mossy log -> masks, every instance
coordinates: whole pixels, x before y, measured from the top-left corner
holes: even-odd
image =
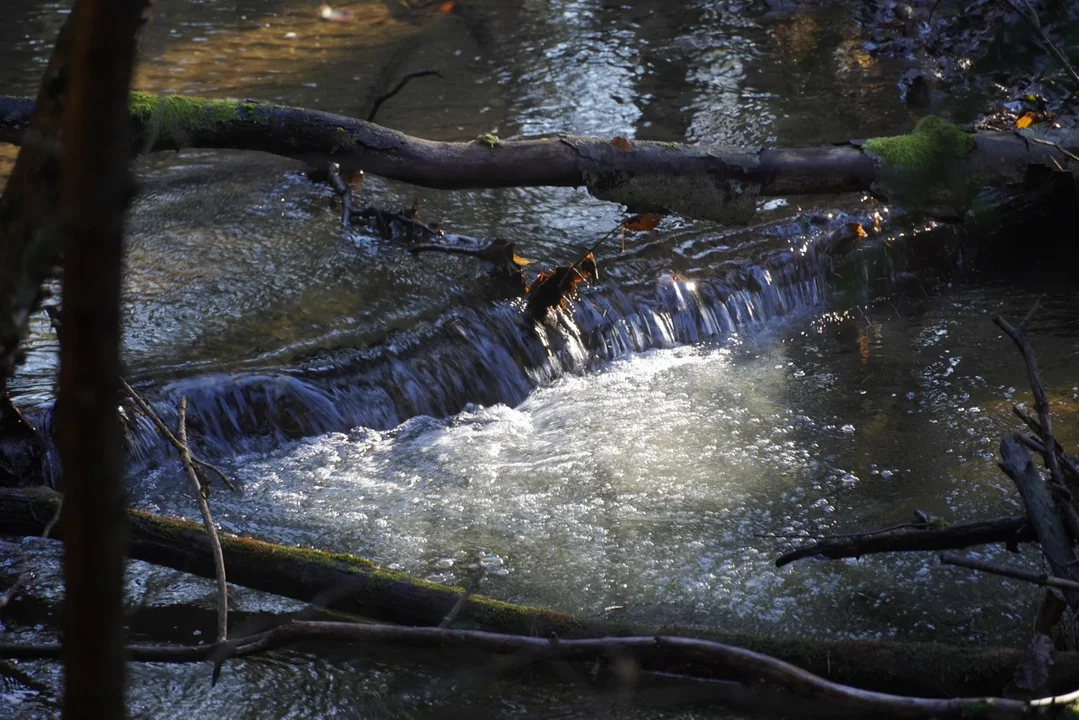
[[[1023,182],[1031,166],[1079,173],[1079,164],[1072,159],[1079,148],[1079,131],[1025,130],[1021,133],[968,133],[936,117],[926,117],[910,134],[815,148],[785,149],[735,148],[563,135],[532,140],[504,141],[488,134],[469,142],[437,142],[420,139],[361,120],[323,112],[260,102],[133,93],[131,104],[139,152],[188,148],[225,148],[263,151],[302,160],[318,168],[335,161],[348,173],[358,170],[423,186],[449,188],[532,186],[585,186],[595,197],[627,205],[633,212],[666,212],[729,223],[745,223],[752,217],[758,196],[872,191],[941,215],[961,216],[980,189]],[[0,141],[19,143],[35,106],[30,99],[0,96]]]
[[[884,641],[789,639],[688,628],[647,628],[634,625],[585,621],[566,613],[511,604],[473,594],[466,600],[457,617],[454,627],[533,636],[569,638],[662,634],[700,637],[753,650],[791,663],[825,678],[857,687],[892,692],[945,696],[997,694],[1007,685],[1024,651],[1008,648],[954,646]],[[361,558],[222,534],[221,541],[231,583],[303,601],[317,600],[325,607],[385,622],[424,626],[436,626],[458,601],[463,590],[426,582],[408,575],[383,569]],[[209,542],[201,525],[132,510],[129,517],[130,557],[207,578],[215,577]],[[38,536],[59,505],[61,495],[45,488],[0,490],[0,535]],[[1079,654],[1063,653],[1056,656],[1051,691],[1066,691],[1079,675]],[[676,672],[683,667],[675,657],[658,669]]]

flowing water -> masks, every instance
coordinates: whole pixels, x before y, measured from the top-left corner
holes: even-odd
[[[601,281],[541,325],[522,321],[520,303],[489,301],[472,260],[410,255],[371,229],[342,230],[326,189],[308,182],[289,161],[258,154],[188,151],[139,160],[140,195],[131,211],[126,296],[126,375],[171,421],[179,396],[189,397],[195,443],[242,485],[242,494],[214,493],[214,513],[225,530],[352,553],[446,584],[463,582],[462,566],[483,564],[485,595],[592,616],[773,634],[1021,643],[1031,616],[1033,593],[1007,582],[940,567],[922,555],[773,566],[794,537],[903,522],[918,508],[956,521],[1018,511],[1017,497],[994,461],[998,440],[1017,427],[1010,404],[1030,398],[1019,358],[989,318],[1022,316],[1039,293],[1047,293],[1032,332],[1065,445],[1078,441],[1077,292],[1070,284],[970,267],[969,248],[945,229],[910,224],[864,197],[765,202],[757,225],[739,230],[668,218],[655,233],[611,241],[599,253]],[[347,25],[319,22],[316,3],[160,2],[143,40],[137,85],[152,90],[264,99],[364,116],[375,97],[412,69],[438,68],[446,79],[419,79],[380,111],[380,122],[427,138],[464,139],[489,131],[508,139],[558,131],[744,145],[812,145],[909,129],[915,120],[898,101],[894,82],[907,66],[864,52],[850,4],[779,15],[740,3],[563,1],[422,3],[358,2]],[[494,675],[484,661],[444,663],[390,650],[313,652],[301,649],[229,664],[213,690],[204,667],[133,666],[130,701],[136,717],[594,716],[603,709],[572,685]],[[362,202],[395,209],[420,201],[420,216],[468,236],[509,238],[540,267],[571,261],[620,222],[619,209],[571,189],[436,192],[368,177],[361,189]],[[132,633],[140,641],[199,642],[213,632],[213,583],[133,562],[128,583]],[[49,638],[61,594],[57,550],[25,541],[0,543],[4,585],[29,551],[38,574],[21,599],[0,615],[5,641]],[[65,5],[18,2],[14,20],[0,29],[0,77],[5,93],[33,93]],[[153,512],[195,517],[185,478],[147,426],[132,431],[131,484],[133,504]],[[60,672],[52,663],[24,663],[0,676],[0,717],[56,716]],[[44,421],[51,403],[57,341],[44,317],[37,318],[15,400]],[[235,626],[300,605],[234,587]],[[884,226],[851,260],[836,251],[849,220],[871,227],[879,214]],[[619,714],[693,716],[645,691]],[[15,152],[0,146],[0,173]]]

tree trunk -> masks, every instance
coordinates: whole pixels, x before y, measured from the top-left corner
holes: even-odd
[[[419,185],[440,188],[464,188],[528,186],[585,186],[598,198],[625,204],[634,212],[666,212],[727,223],[745,223],[753,216],[757,197],[866,191],[882,194],[913,209],[947,217],[961,217],[980,189],[1024,182],[1031,165],[1053,172],[1058,166],[1079,173],[1068,151],[1079,151],[1079,131],[1023,131],[1028,137],[1013,133],[967,133],[935,117],[926,117],[910,135],[859,141],[829,147],[794,149],[741,149],[562,135],[535,140],[504,141],[487,134],[467,143],[427,141],[367,122],[324,112],[255,102],[133,93],[131,107],[138,131],[136,149],[141,152],[194,147],[257,150],[295,158],[320,167],[333,160],[347,172],[362,171]],[[26,98],[0,97],[0,141],[18,142],[34,105]]]
[[[835,681],[868,689],[945,696],[996,694],[1008,684],[1024,652],[1016,649],[882,641],[798,639],[703,631],[696,628],[644,628],[627,624],[585,621],[562,612],[515,605],[472,594],[464,604],[454,625],[461,628],[546,637],[583,638],[610,635],[649,635],[657,633],[703,637],[776,657]],[[437,626],[459,599],[462,589],[434,584],[400,573],[382,569],[359,557],[291,547],[222,534],[221,539],[230,582],[380,621],[422,626]],[[130,557],[207,578],[215,577],[210,544],[200,524],[129,511]],[[60,502],[60,494],[43,488],[24,490],[0,489],[0,535],[39,536]],[[1070,690],[1079,671],[1079,654],[1057,653],[1052,671],[1051,691]],[[674,659],[661,669],[677,673],[680,667]]]
[[[64,571],[63,647],[65,664],[63,717],[67,720],[82,718],[124,719],[125,637],[123,611],[123,580],[126,550],[126,494],[124,471],[123,431],[116,408],[120,390],[121,292],[124,212],[133,192],[128,156],[131,134],[128,98],[142,0],[77,0],[71,15],[73,30],[69,96],[64,115],[60,179],[60,211],[64,242],[63,300],[64,335],[61,344],[57,414],[58,444],[67,496],[61,521],[65,538]]]

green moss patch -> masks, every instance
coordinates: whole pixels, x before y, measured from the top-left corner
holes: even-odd
[[[171,135],[175,133],[193,133],[200,129],[231,123],[239,119],[241,109],[249,113],[255,108],[254,104],[228,99],[213,99],[176,95],[159,95],[143,92],[132,92],[130,96],[130,106],[132,114],[136,121],[162,135]]]
[[[489,133],[478,135],[473,141],[474,143],[484,145],[491,148],[497,147],[501,140],[496,135]]]
[[[973,199],[974,193],[963,161],[975,151],[974,135],[937,116],[927,116],[921,120],[909,135],[874,138],[866,141],[863,147],[877,159],[880,165],[876,189],[910,210],[939,210],[943,207],[960,214]]]

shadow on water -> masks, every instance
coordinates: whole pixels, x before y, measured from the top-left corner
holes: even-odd
[[[1033,332],[1066,445],[1077,441],[1075,289],[1067,282],[988,272],[956,230],[891,219],[886,209],[863,197],[764,202],[758,226],[731,230],[670,217],[658,231],[600,251],[601,281],[541,325],[522,322],[519,303],[484,301],[477,267],[457,258],[413,258],[369,229],[341,229],[326,189],[299,179],[295,163],[257,154],[189,151],[139,160],[140,195],[131,210],[125,294],[127,374],[171,421],[178,396],[189,396],[196,442],[244,485],[242,496],[214,493],[215,514],[225,530],[361,554],[440,582],[459,583],[461,565],[483,564],[487,595],[594,615],[613,605],[628,619],[771,633],[1009,643],[1024,626],[1030,595],[1006,583],[944,570],[917,556],[774,569],[772,559],[795,537],[896,522],[918,507],[957,520],[1016,510],[1016,499],[992,462],[997,440],[1016,426],[1008,407],[1027,396],[1021,366],[988,317],[1023,315],[1037,292],[1049,292]],[[365,116],[372,98],[409,70],[436,66],[447,79],[414,82],[379,115],[385,124],[429,138],[465,139],[493,130],[506,138],[565,132],[748,145],[812,145],[905,130],[915,122],[894,89],[905,65],[866,54],[852,19],[853,3],[772,16],[744,3],[569,0],[512,3],[460,0],[444,13],[438,3],[357,2],[352,24],[320,23],[315,3],[160,2],[143,42],[138,84],[152,90],[260,98]],[[218,687],[207,690],[205,668],[132,667],[133,713],[153,717],[445,717],[463,714],[595,716],[590,700],[565,686],[481,663],[454,671],[394,652],[315,654],[304,648],[229,665]],[[367,178],[361,200],[385,208],[420,206],[421,217],[473,237],[510,239],[541,267],[566,262],[618,224],[620,210],[571,188],[438,192]],[[199,641],[211,630],[212,584],[134,562],[127,578],[133,630],[145,640]],[[0,28],[0,81],[9,92],[32,93],[64,6],[17,1],[14,21]],[[147,426],[133,435],[132,499],[149,511],[194,516],[183,477]],[[4,611],[5,635],[12,640],[46,637],[62,592],[57,553],[34,550],[36,576],[25,598]],[[51,402],[56,343],[45,319],[37,317],[17,389],[20,403],[44,414]],[[0,714],[53,717],[59,667],[32,663],[21,667],[44,691],[0,680]],[[297,604],[235,588],[236,615],[295,611]],[[849,220],[871,227],[880,211],[884,230],[860,246],[843,234]],[[0,576],[13,575],[28,542],[0,547]],[[664,716],[639,695],[628,716]],[[1,175],[14,152],[0,149]]]

